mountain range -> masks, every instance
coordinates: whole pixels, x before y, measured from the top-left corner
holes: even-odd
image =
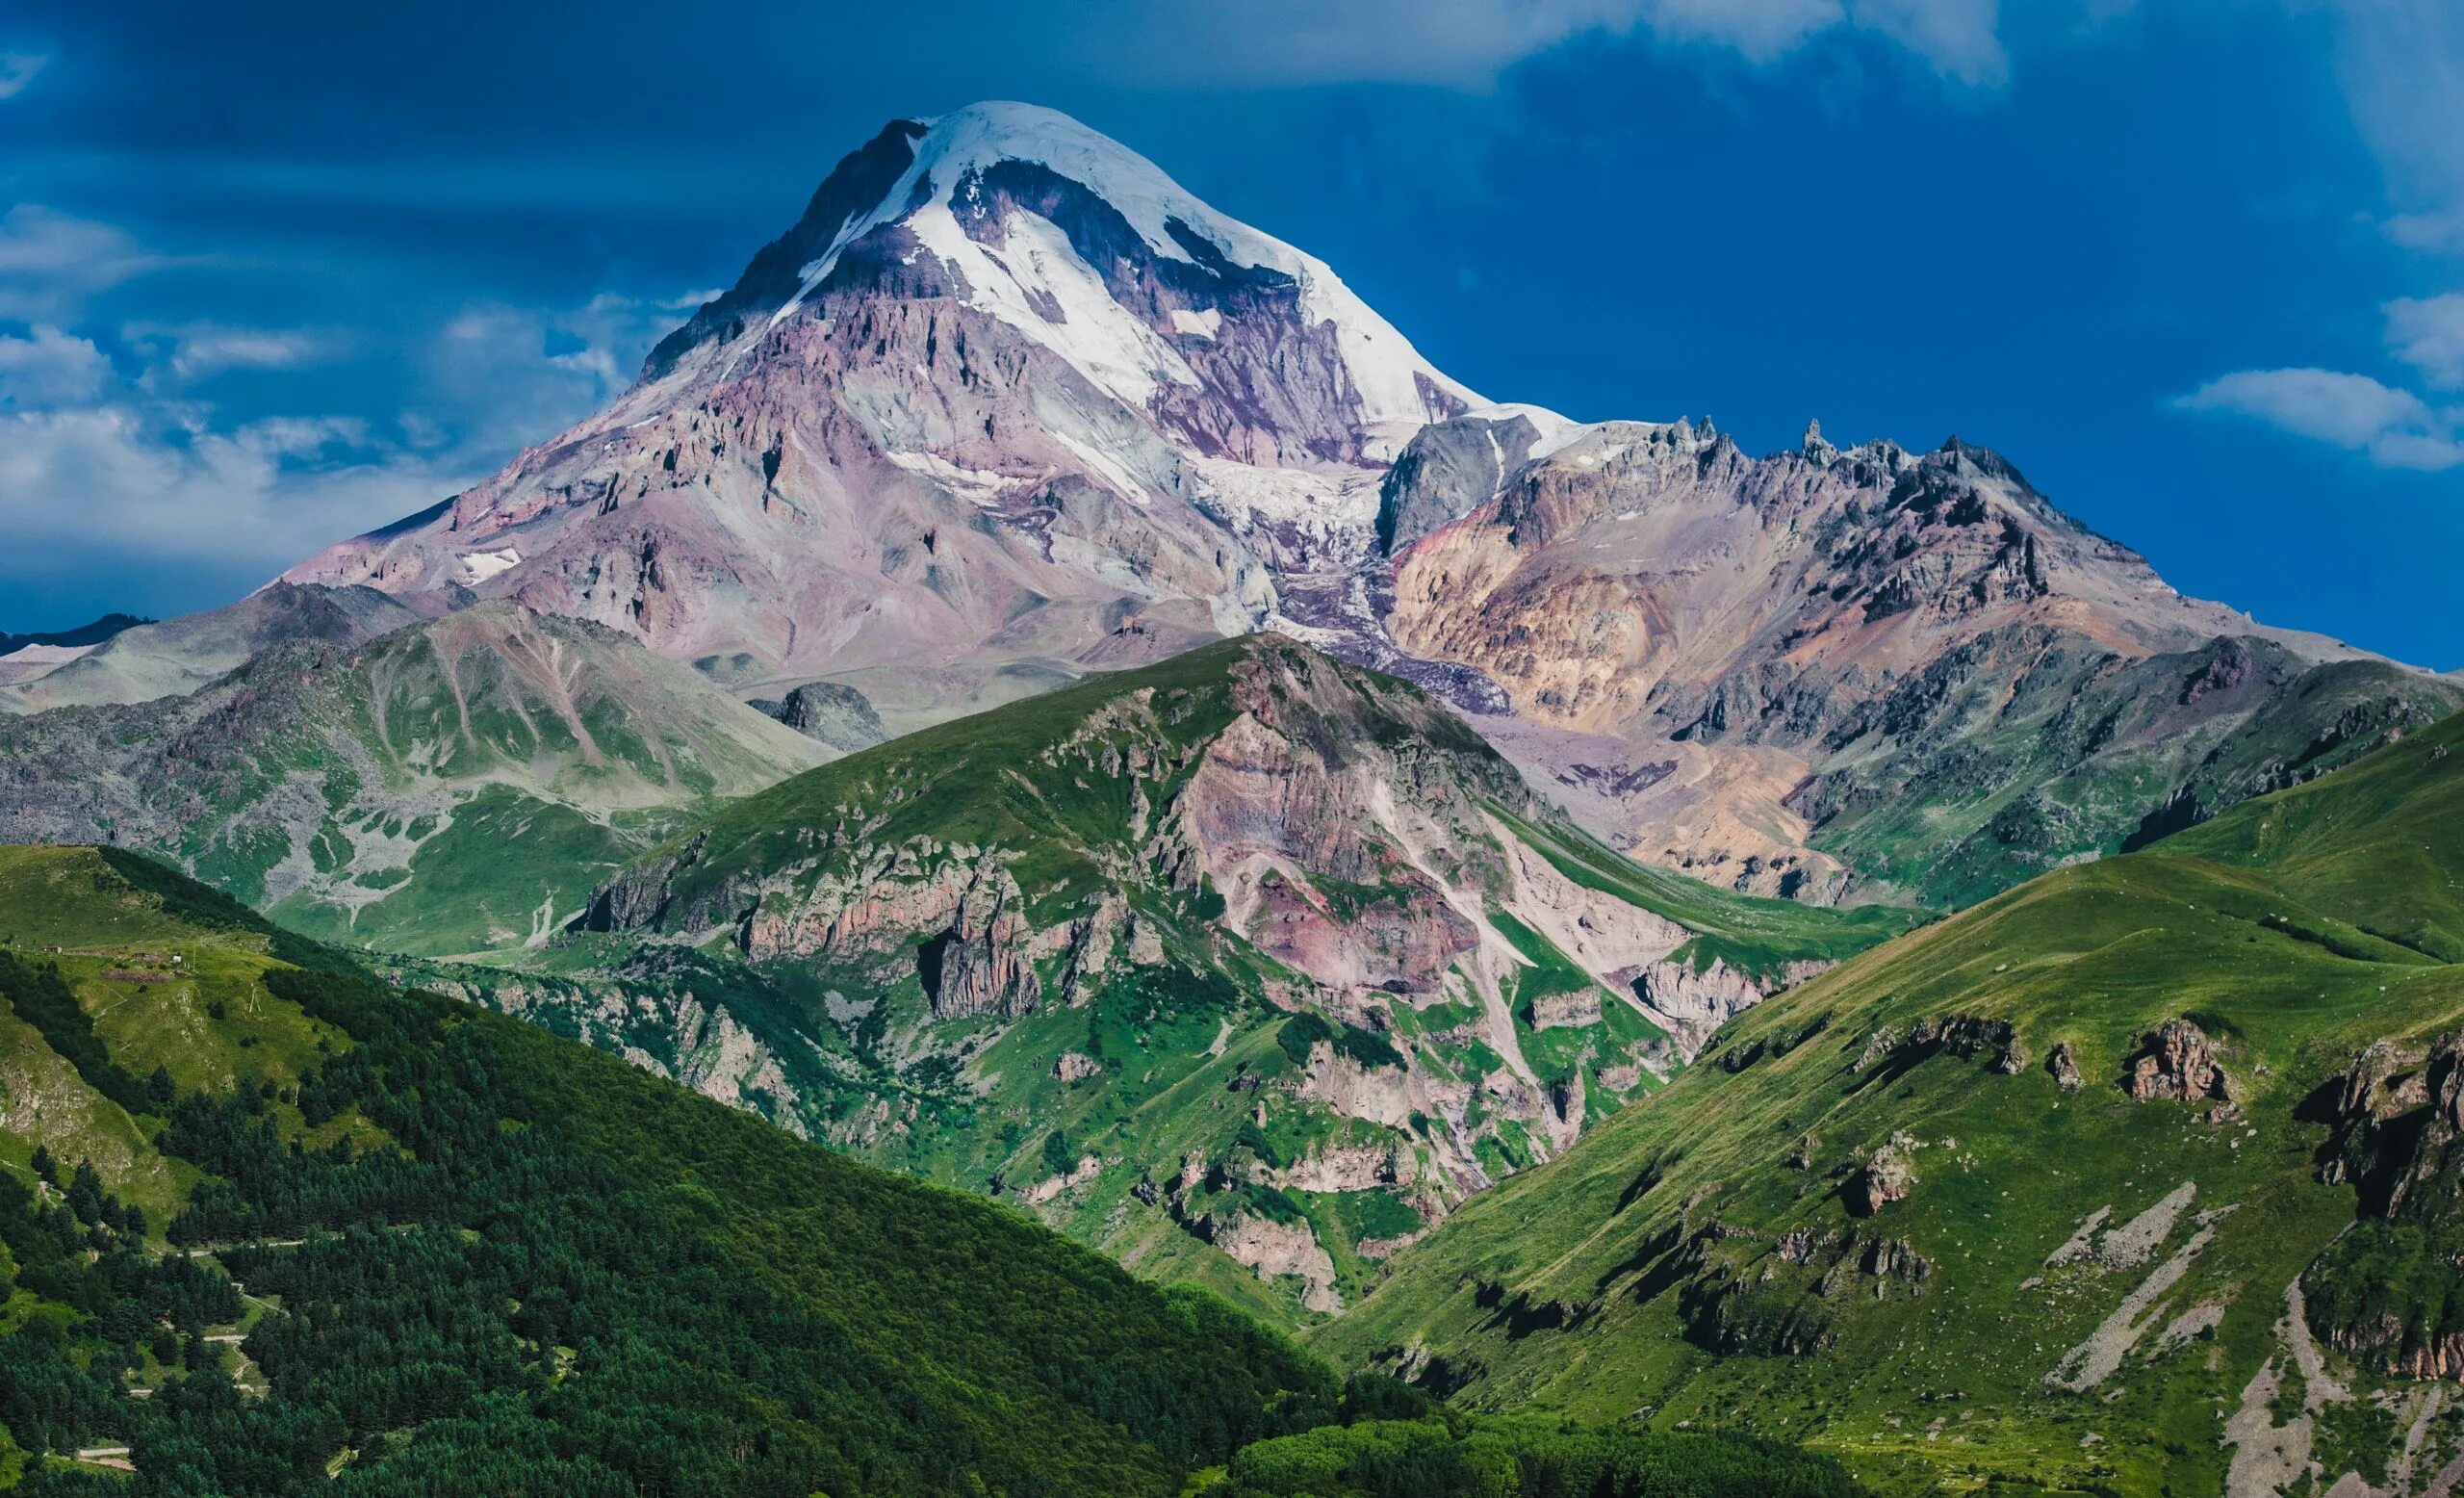
[[[289,581],[375,587],[431,613],[481,596],[604,623],[749,696],[822,678],[860,690],[899,729],[1252,629],[1273,629],[1436,688],[1615,845],[1742,891],[1817,900],[1962,901],[2326,766],[2454,707],[2455,684],[2174,593],[2137,555],[2064,516],[1999,454],[1954,440],[1923,454],[1882,441],[1751,457],[1706,423],[1576,423],[1532,406],[1490,404],[1433,368],[1320,261],[1208,208],[1134,152],[1047,110],[985,103],[932,121],[895,121],[829,174],[798,221],[657,349],[624,398],[463,495],[293,568]]]
[[[2464,1290],[2441,1243],[2457,1226],[2455,681],[2181,595],[1982,446],[1826,441],[1755,457],[1707,422],[1589,422],[1484,398],[1436,369],[1319,260],[1211,209],[1131,150],[1046,109],[997,103],[889,125],[831,170],[797,221],[661,343],[615,403],[433,508],[327,549],[229,607],[157,624],[119,619],[0,657],[0,842],[1,935],[60,968],[10,957],[0,1164],[76,1149],[142,1218],[88,1244],[117,1290],[16,1280],[118,1384],[0,1414],[23,1449],[132,1431],[141,1476],[200,1431],[120,1397],[169,1371],[130,1315],[171,1227],[232,1245],[225,1269],[341,1298],[395,1231],[584,1264],[535,1315],[521,1293],[440,1337],[498,1372],[390,1427],[346,1412],[293,1455],[380,1492],[473,1439],[455,1420],[586,1456],[563,1379],[653,1331],[596,1278],[611,1243],[521,1238],[485,1191],[572,1212],[578,1179],[651,1195],[661,1302],[741,1273],[814,1209],[835,1225],[763,1284],[759,1314],[882,1360],[848,1376],[919,1421],[903,1436],[808,1365],[739,1366],[741,1409],[837,1409],[845,1425],[752,1413],[690,1450],[699,1480],[806,1490],[1053,1491],[1395,1492],[1974,1490],[2443,1494],[2464,1479],[2464,1441],[2436,1382],[2464,1368]],[[1011,1336],[1055,1275],[1076,1286],[1056,1332],[1079,1370],[1040,1393],[964,1334],[901,1360],[896,1330],[962,1314]],[[821,1284],[864,1211],[1032,1269],[969,1286],[956,1248],[913,1274],[868,1248],[848,1285]],[[244,1357],[287,1402],[340,1375],[295,1342],[291,1303]],[[59,1199],[35,1189],[0,1266],[55,1263]],[[627,1373],[624,1419],[660,1420],[671,1366]],[[324,1232],[351,1246],[321,1271],[269,1255]],[[1708,1425],[1835,1455],[1741,1443],[1682,1444]],[[988,1433],[1013,1415],[1051,1427],[1012,1451]],[[0,1367],[31,1348],[0,1314]]]

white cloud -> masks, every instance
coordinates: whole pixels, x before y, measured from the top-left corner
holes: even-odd
[[[46,325],[35,325],[26,338],[0,335],[0,410],[84,404],[99,400],[114,375],[111,362],[92,342]]]
[[[113,225],[62,214],[38,204],[19,203],[0,217],[0,317],[28,322],[67,323],[90,296],[174,262],[146,250],[131,236]]]
[[[663,301],[602,294],[578,308],[554,310],[478,302],[466,307],[444,325],[424,356],[423,400],[442,426],[458,430],[462,445],[510,453],[599,410],[629,385],[649,349],[674,325],[674,316],[660,309]]]
[[[98,559],[273,571],[339,535],[353,533],[433,503],[468,478],[401,452],[371,448],[365,428],[350,420],[287,419],[247,424],[230,432],[211,431],[198,412],[113,403],[89,409],[0,414],[0,525],[17,557],[55,566]]]
[[[2231,414],[2260,421],[2286,432],[2366,453],[2381,467],[2439,470],[2464,465],[2464,412],[2434,410],[2419,397],[2361,374],[2312,368],[2240,371],[2212,381],[2173,402],[2184,410]]]
[[[2427,384],[2436,389],[2464,389],[2464,294],[2451,294],[2426,298],[2400,298],[2384,304],[2388,349],[2398,358],[2421,370]]]
[[[334,540],[392,522],[476,480],[510,454],[601,407],[629,383],[644,352],[674,322],[659,298],[601,296],[578,308],[539,309],[489,304],[467,306],[413,351],[414,382],[399,415],[381,421],[310,414],[238,421],[213,403],[176,397],[182,383],[220,370],[292,368],[348,350],[347,335],[333,329],[260,328],[222,323],[132,323],[118,329],[119,369],[93,340],[45,322],[21,336],[0,335],[0,534],[11,538],[0,578],[93,565],[175,566],[240,586],[276,573]],[[125,234],[39,210],[0,218],[0,287],[64,271],[87,250],[82,287],[108,284],[153,263]]]
[[[2397,241],[2418,248],[2464,249],[2464,9],[2450,0],[2338,0],[2341,24],[2337,63],[2348,102],[2361,134],[2386,170],[2391,194],[2401,209],[2386,224]]]
[[[1857,0],[1854,14],[1857,24],[1880,32],[1930,63],[1943,77],[1972,87],[1998,86],[2007,81],[2009,63],[1998,34],[1998,6],[1995,0]]]
[[[21,93],[49,61],[48,55],[18,52],[0,52],[0,100],[8,100]]]
[[[289,370],[327,359],[344,350],[346,341],[338,333],[310,329],[263,328],[210,322],[194,322],[181,324],[132,323],[123,330],[126,337],[151,356],[164,361],[163,367],[183,381],[232,370]]]

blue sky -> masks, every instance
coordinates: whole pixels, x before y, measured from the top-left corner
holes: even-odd
[[[113,607],[161,614],[220,604],[323,542],[429,504],[612,396],[659,334],[790,220],[828,166],[888,119],[1004,96],[1063,108],[1142,151],[1219,207],[1323,256],[1449,372],[1494,398],[1543,402],[1582,418],[1711,416],[1755,452],[1790,445],[1812,416],[1835,440],[1964,438],[2003,450],[2059,504],[2149,555],[2176,586],[2430,665],[2464,663],[2464,7],[2425,0],[1372,0],[1226,7],[1178,0],[878,8],[716,0],[351,8],[295,0],[25,0],[0,14],[0,630],[67,626]]]

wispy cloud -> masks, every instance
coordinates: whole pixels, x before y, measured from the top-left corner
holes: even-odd
[[[23,92],[49,61],[48,55],[13,51],[0,52],[0,101],[11,99]]]
[[[2380,220],[2391,241],[2430,257],[2464,250],[2464,12],[2448,0],[2333,0],[2340,23],[2338,69],[2356,129],[2379,160],[2396,210]],[[2442,471],[2464,466],[2464,407],[2435,404],[2423,395],[2362,374],[2316,368],[2280,368],[2229,373],[2174,401],[2183,410],[2235,413],[2298,435],[2365,454],[2381,467]],[[2451,293],[2382,302],[2385,350],[2429,391],[2464,390],[2464,294]]]
[[[264,328],[209,322],[194,322],[182,324],[133,323],[123,330],[126,337],[176,377],[187,381],[232,370],[282,370],[298,368],[332,358],[347,348],[347,339],[341,333],[320,329]]]
[[[29,322],[67,323],[92,295],[176,262],[146,250],[133,236],[114,225],[63,214],[38,204],[19,203],[0,216],[0,317]]]
[[[2449,294],[2426,298],[2400,298],[2384,304],[2389,349],[2397,358],[2417,368],[2432,389],[2464,389],[2464,294]]]
[[[476,480],[515,450],[589,414],[629,383],[645,349],[674,323],[665,297],[601,295],[574,308],[471,303],[406,353],[416,372],[401,407],[388,416],[302,413],[236,417],[226,406],[186,394],[202,378],[224,371],[291,369],[351,353],[350,335],[336,329],[254,327],[231,323],[129,323],[97,340],[43,323],[21,336],[0,334],[0,530],[13,544],[0,558],[0,576],[31,579],[116,563],[171,566],[239,590],[335,540],[399,518]],[[125,236],[54,215],[28,223],[12,217],[13,258],[0,255],[0,272],[62,270],[61,245],[78,242],[127,264],[144,260]]]
[[[2464,412],[2434,409],[2420,397],[2362,374],[2313,368],[2247,370],[2226,374],[2173,401],[2186,411],[2230,414],[2256,420],[2289,433],[2364,453],[2380,466],[2433,471],[2464,466]]]

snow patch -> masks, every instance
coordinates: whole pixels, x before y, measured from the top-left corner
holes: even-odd
[[[467,582],[473,584],[482,582],[510,569],[521,561],[521,555],[515,548],[508,547],[494,551],[460,555],[457,558]]]
[[[1086,465],[1091,476],[1129,502],[1142,507],[1151,503],[1145,488],[1116,457],[1056,426],[1049,433],[1066,448]]]
[[[52,645],[36,643],[27,645],[6,655],[0,655],[0,663],[20,665],[40,664],[59,664],[81,658],[95,649],[96,645]]]
[[[966,468],[932,452],[891,451],[884,454],[895,466],[934,481],[957,497],[967,500],[982,507],[997,507],[1006,480],[998,472]]]
[[[1221,314],[1218,309],[1210,308],[1198,311],[1183,308],[1173,308],[1170,319],[1175,332],[1182,335],[1212,340],[1216,337],[1221,323]]]

